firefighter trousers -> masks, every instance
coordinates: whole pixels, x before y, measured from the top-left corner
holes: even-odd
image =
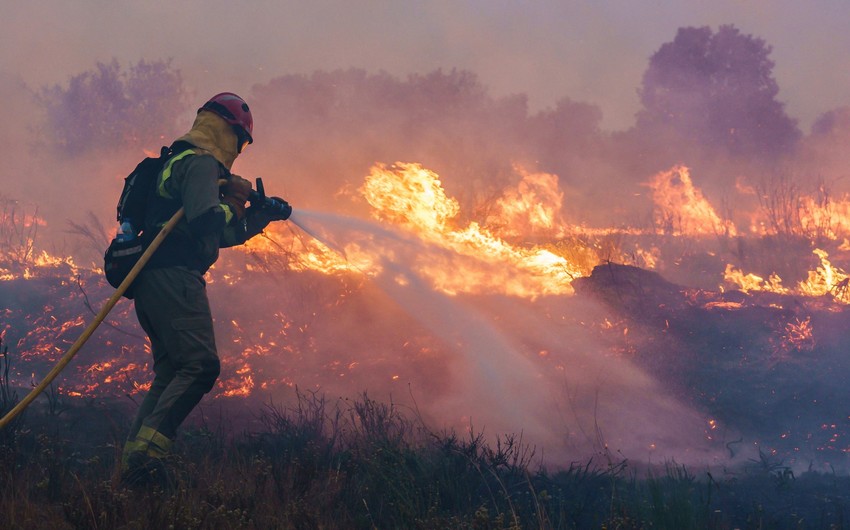
[[[205,394],[211,390],[220,372],[220,363],[216,348],[212,318],[203,277],[199,272],[183,267],[169,267],[143,271],[134,283],[136,313],[141,326],[150,339],[155,377],[138,411],[129,433],[129,439],[133,440],[143,425],[171,439],[175,438],[177,429]]]

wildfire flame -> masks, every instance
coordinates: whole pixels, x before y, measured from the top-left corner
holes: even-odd
[[[750,291],[766,291],[783,294],[787,294],[791,291],[782,285],[782,279],[776,273],[771,273],[767,280],[757,275],[751,273],[745,274],[741,270],[736,268],[731,264],[727,264],[724,274],[724,280],[729,283],[737,286],[738,290],[746,293]]]
[[[374,208],[373,216],[380,221],[391,223],[415,233],[419,238],[449,253],[433,253],[431,261],[418,265],[418,271],[425,277],[430,278],[436,288],[448,294],[486,292],[501,292],[508,295],[532,298],[542,295],[567,294],[572,292],[571,280],[586,273],[565,258],[547,249],[536,246],[525,248],[512,245],[474,221],[462,228],[455,226],[454,219],[459,214],[459,206],[456,200],[446,195],[436,174],[418,164],[397,163],[390,166],[379,164],[374,166],[361,189],[366,200]],[[546,209],[539,209],[531,216],[526,216],[529,222],[552,228],[557,221],[546,214]],[[516,212],[528,213],[521,206]],[[499,203],[507,204],[507,198]],[[504,206],[501,211],[507,216]]]
[[[805,294],[811,296],[819,296],[830,295],[843,304],[850,304],[850,293],[848,293],[848,275],[841,269],[832,265],[828,258],[828,253],[820,249],[816,249],[812,252],[820,259],[820,266],[813,271],[809,271],[807,279],[800,283],[800,291]]]
[[[812,297],[830,296],[834,300],[845,305],[850,304],[850,292],[848,292],[848,286],[850,279],[842,269],[833,265],[828,258],[828,253],[820,248],[812,251],[820,259],[820,265],[814,270],[809,271],[806,279],[800,282],[795,290],[788,289],[782,285],[782,280],[776,273],[771,273],[767,280],[752,273],[747,274],[728,263],[724,275],[724,279],[727,283],[735,285],[740,290],[744,292],[757,291],[773,292],[779,294],[793,294]]]
[[[808,234],[812,234],[834,240],[850,234],[850,198],[846,197],[839,199],[829,199],[825,197],[801,196],[798,207],[802,230]]]
[[[816,347],[825,341],[825,325],[804,313],[810,302],[795,300],[794,309],[772,296],[755,296],[760,292],[816,298],[810,306],[837,312],[850,302],[850,280],[842,268],[831,263],[827,250],[814,249],[818,264],[814,270],[800,269],[782,279],[776,272],[755,274],[729,262],[730,255],[744,260],[755,246],[731,246],[732,238],[763,237],[763,232],[740,233],[732,222],[721,217],[691,179],[689,169],[679,165],[650,178],[655,225],[647,228],[571,226],[562,216],[565,206],[558,176],[515,168],[517,179],[474,216],[461,215],[461,202],[447,194],[439,175],[418,163],[374,164],[356,191],[380,228],[404,241],[416,256],[399,267],[402,251],[382,239],[383,233],[370,234],[323,243],[288,223],[274,223],[247,244],[225,253],[207,277],[209,282],[225,284],[227,296],[267,287],[269,272],[305,273],[304,292],[320,284],[322,301],[311,298],[295,311],[298,294],[284,301],[286,309],[264,307],[244,316],[246,298],[233,301],[240,313],[215,322],[222,339],[222,374],[213,395],[238,398],[310,381],[349,380],[362,377],[392,385],[407,381],[411,372],[447,359],[441,340],[451,348],[460,344],[404,328],[404,343],[378,345],[372,335],[359,349],[316,341],[323,313],[344,309],[348,300],[369,304],[369,296],[358,298],[356,290],[394,281],[402,286],[412,283],[452,296],[471,295],[474,303],[498,294],[532,301],[541,297],[572,295],[574,279],[591,274],[593,267],[606,259],[626,261],[644,268],[658,268],[662,274],[681,263],[670,259],[670,242],[716,239],[726,246],[722,255],[705,252],[722,271],[710,269],[712,280],[752,296],[701,294],[688,301],[714,311],[736,311],[743,315],[754,303],[783,311],[768,326],[773,356],[768,363],[806,362],[820,354]],[[0,248],[0,282],[39,281],[35,288],[50,293],[22,317],[27,327],[17,343],[24,363],[55,361],[87,321],[79,275],[89,275],[104,285],[101,274],[92,275],[93,268],[79,267],[71,257],[54,256],[25,242],[15,254]],[[68,396],[139,393],[149,388],[150,351],[139,330],[137,340],[113,335],[102,342],[99,356],[77,366],[76,379],[68,378],[62,390]],[[798,218],[805,229],[833,241],[850,232],[850,205],[800,197]],[[639,359],[642,327],[631,326],[627,316],[618,321],[605,317],[581,323],[584,329],[605,337],[600,355]],[[557,345],[528,343],[521,352],[545,370],[570,373]],[[135,326],[131,305],[123,304],[111,316],[117,328]],[[824,242],[839,264],[850,248],[847,239],[841,245]],[[722,430],[719,421],[709,418],[705,436],[715,439]],[[40,366],[17,375],[19,383],[44,372]],[[9,319],[18,318],[13,308],[0,310]],[[770,226],[754,212],[754,226]],[[306,365],[294,373],[284,365]],[[381,277],[379,282],[364,282],[365,277]],[[545,299],[542,307],[562,303]],[[338,215],[345,222],[356,220]]]
[[[680,165],[673,168],[669,171],[659,173],[647,184],[653,190],[656,229],[661,233],[692,236],[722,235],[735,236],[738,232],[731,221],[721,219],[699,189],[694,186],[688,168]]]
[[[558,176],[546,173],[530,173],[520,167],[515,167],[516,172],[522,176],[516,188],[506,190],[502,197],[496,201],[485,224],[496,229],[501,237],[508,238],[532,237],[559,238],[565,235],[566,229],[560,213],[563,205],[563,194],[558,187]]]

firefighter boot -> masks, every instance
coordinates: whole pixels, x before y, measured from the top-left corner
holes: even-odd
[[[161,433],[149,427],[143,425],[135,437],[126,441],[122,455],[122,482],[131,486],[157,483],[164,487],[169,483],[168,471],[164,462],[165,457],[169,454],[173,441]]]

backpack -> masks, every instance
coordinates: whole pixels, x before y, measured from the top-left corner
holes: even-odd
[[[134,228],[141,228],[144,221],[150,196],[154,188],[158,174],[163,168],[167,160],[173,153],[173,148],[162,146],[159,158],[146,157],[136,167],[125,179],[124,185],[116,209],[116,220],[121,224],[127,222],[131,224],[135,223]]]
[[[178,143],[169,147],[163,146],[158,158],[148,157],[141,161],[125,179],[124,186],[117,205],[117,220],[120,224],[119,232],[111,242],[104,255],[104,273],[109,284],[114,288],[118,288],[138,261],[153,238],[151,234],[145,233],[144,226],[149,204],[153,196],[158,176],[169,159],[173,156]],[[132,284],[122,296],[133,299]]]

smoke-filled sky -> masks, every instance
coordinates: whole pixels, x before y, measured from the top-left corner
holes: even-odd
[[[564,97],[597,105],[603,110],[603,128],[620,130],[631,125],[638,106],[637,90],[649,58],[663,43],[671,41],[679,27],[731,24],[773,46],[774,73],[781,90],[778,98],[805,131],[820,113],[850,103],[850,4],[843,0],[729,0],[703,1],[553,0],[416,0],[310,1],[253,0],[235,3],[222,0],[156,1],[105,0],[4,2],[3,9],[4,30],[0,33],[0,71],[19,77],[31,87],[67,82],[70,76],[91,69],[96,62],[116,58],[123,67],[141,60],[171,59],[200,99],[220,89],[248,93],[251,86],[281,75],[352,67],[399,76],[456,68],[475,72],[494,97],[520,93],[528,94],[531,110],[548,108]]]
[[[248,96],[264,140],[248,151],[237,170],[265,177],[267,188],[294,203],[297,214],[286,227],[307,219],[352,231],[350,216],[363,213],[368,205],[360,196],[364,177],[374,162],[415,161],[440,174],[448,196],[459,197],[466,216],[458,224],[484,222],[495,200],[528,171],[541,171],[566,223],[643,228],[678,216],[658,215],[643,182],[681,161],[693,167],[695,186],[752,225],[748,209],[761,173],[762,147],[777,147],[772,135],[751,135],[761,142],[746,144],[747,134],[734,145],[744,160],[714,156],[732,135],[700,130],[679,142],[667,142],[668,135],[643,145],[641,134],[654,138],[651,120],[638,135],[599,135],[594,111],[585,105],[562,105],[541,119],[527,116],[521,98],[490,105],[465,75],[404,83],[409,73],[423,76],[440,69],[471,71],[495,99],[513,94],[527,94],[530,111],[552,109],[563,98],[597,106],[603,113],[602,128],[621,131],[633,125],[639,88],[650,58],[679,28],[730,24],[772,46],[780,100],[805,133],[820,114],[850,105],[850,8],[846,0],[4,0],[0,35],[0,96],[23,94],[95,69],[97,63],[116,59],[124,71],[141,61],[170,60],[197,102],[226,89]],[[553,323],[550,314],[587,316],[590,304],[565,297],[552,309],[542,304],[539,313],[513,307],[493,312],[486,326],[459,310],[447,323],[444,296],[426,292],[409,305],[426,326],[441,332],[439,344],[475,344],[458,353],[478,376],[460,395],[427,385],[448,385],[442,377],[410,363],[413,382],[451,402],[451,398],[475,398],[487,414],[499,414],[488,393],[524,373],[513,363],[527,353],[571,367],[564,381],[571,404],[586,403],[577,423],[596,423],[595,384],[616,394],[608,436],[638,424],[661,436],[636,410],[675,420],[671,432],[694,417],[656,390],[655,381],[625,362],[622,370],[611,368],[612,357],[598,354],[611,348],[606,339],[589,336],[583,324]],[[0,192],[13,199],[26,198],[23,210],[42,212],[52,254],[78,250],[77,233],[64,228],[89,218],[111,222],[122,178],[150,145],[128,145],[127,153],[96,149],[111,134],[112,121],[91,115],[91,121],[107,123],[85,139],[76,158],[48,151],[25,152],[27,133],[49,146],[51,121],[40,122],[26,110],[45,106],[6,97],[5,127],[0,129],[0,150],[9,176]],[[317,372],[335,381],[375,384],[372,368],[357,368],[358,355],[380,364],[407,349],[409,329],[399,329],[401,350],[384,335],[362,326],[366,319],[392,329],[380,318],[352,310],[350,322],[325,333],[311,319],[308,335],[321,342],[293,350],[308,360],[303,379],[314,385]],[[807,188],[813,174],[830,182],[844,180],[837,192],[848,193],[846,131],[824,127],[826,132],[798,141],[793,160],[782,160]],[[680,247],[671,244],[676,259],[661,259],[657,267],[663,273],[696,282],[697,273],[706,290],[720,283],[726,263],[715,252],[682,265]],[[735,244],[736,267],[766,276],[787,269],[796,271],[803,259],[777,262],[774,251]],[[298,307],[315,317],[315,299],[277,299],[305,291],[276,288],[266,293],[290,315]],[[523,407],[507,420],[543,409],[544,395],[522,396]],[[631,247],[586,254],[585,262],[635,255]],[[375,77],[359,76],[357,71],[292,80],[293,74],[360,68]],[[265,315],[284,315],[252,301],[235,305],[241,322],[248,306]],[[491,333],[489,322],[524,323],[515,334],[505,326],[504,340]],[[482,352],[496,352],[505,374],[492,373]],[[705,121],[699,107],[671,132],[688,131],[691,121]],[[56,123],[77,123],[90,109],[82,105]],[[672,369],[664,376],[683,382],[691,373]],[[762,133],[758,113],[741,122]],[[360,351],[352,347],[349,329],[361,331]],[[196,106],[188,106],[179,127],[189,126]],[[92,246],[99,262],[107,235]],[[342,381],[335,366],[347,366],[350,377]],[[373,349],[376,340],[387,340],[386,352]],[[778,183],[767,189],[778,196],[786,189]],[[279,328],[284,320],[266,320],[271,329]],[[359,235],[367,242],[372,235],[371,227]],[[418,246],[408,261],[423,258]],[[618,333],[631,342],[638,332]],[[401,257],[401,251],[373,253]]]

